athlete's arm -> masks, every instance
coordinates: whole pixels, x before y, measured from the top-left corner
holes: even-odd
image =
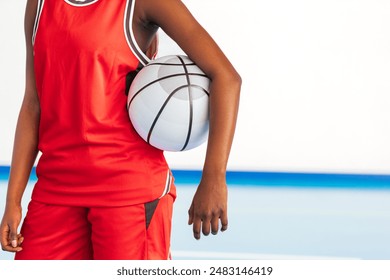
[[[219,220],[222,225],[222,231],[227,229],[228,222],[227,213],[227,201],[226,168],[234,134],[237,116],[241,83],[241,78],[224,54],[212,38],[196,20],[180,0],[143,0],[142,3],[145,20],[160,26],[207,75],[211,79],[210,98],[210,124],[207,151],[201,180],[189,211],[189,224],[193,224],[194,237],[199,240],[201,230],[205,236],[211,232],[215,235],[219,229]]]
[[[6,203],[4,215],[0,227],[1,245],[3,250],[14,252],[22,250],[21,244],[23,237],[17,231],[21,221],[22,213],[21,200],[29,178],[30,173],[38,152],[38,130],[40,110],[36,89],[33,64],[32,37],[33,28],[37,6],[37,0],[28,0],[26,8],[25,19],[26,53],[26,78],[25,93],[18,119],[15,136],[10,175],[9,179]]]

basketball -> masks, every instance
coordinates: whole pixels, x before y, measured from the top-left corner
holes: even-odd
[[[170,55],[155,59],[141,69],[134,79],[130,87],[128,95],[127,106],[130,119],[137,133],[147,142],[151,145],[159,149],[166,151],[183,151],[192,149],[199,146],[206,141],[208,135],[209,121],[209,90],[210,80],[200,68],[186,56],[182,55]]]

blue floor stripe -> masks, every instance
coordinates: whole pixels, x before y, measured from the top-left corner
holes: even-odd
[[[382,175],[370,174],[345,174],[323,173],[270,172],[244,171],[228,171],[226,179],[229,185],[252,186],[292,187],[311,188],[315,187],[338,188],[353,188],[376,189],[390,189],[390,175],[386,174]],[[184,185],[189,184],[196,184],[201,180],[201,170],[172,170],[176,184]],[[0,166],[0,180],[7,180],[10,168],[9,166]],[[33,169],[29,180],[36,180],[35,169]]]
[[[10,170],[10,166],[1,166],[0,164],[0,180],[8,180]],[[34,168],[31,173],[30,176],[30,180],[35,180],[37,179],[35,173],[35,168]]]
[[[306,187],[349,188],[387,189],[390,189],[390,175],[358,174],[308,173],[273,172],[240,171],[228,171],[226,177],[228,184],[244,186],[259,186],[302,187]],[[172,171],[176,181],[181,184],[193,184],[199,182],[201,175],[201,171],[191,170],[174,170]]]

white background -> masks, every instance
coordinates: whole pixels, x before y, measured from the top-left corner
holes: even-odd
[[[234,144],[228,168],[236,170],[326,172],[370,173],[390,174],[390,2],[385,0],[277,0],[273,1],[257,0],[185,0],[186,5],[222,48],[242,76],[243,82],[239,117]],[[24,90],[24,48],[23,19],[25,0],[0,1],[0,164],[9,164],[16,121]],[[181,153],[166,153],[171,168],[202,168],[205,146],[192,151]],[[180,49],[162,33],[160,55],[179,53]]]

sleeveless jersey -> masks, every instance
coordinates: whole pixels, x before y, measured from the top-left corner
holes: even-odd
[[[135,0],[39,0],[33,35],[34,64],[37,90],[41,109],[38,148],[41,152],[36,171],[38,179],[34,189],[32,199],[46,203],[81,206],[122,206],[148,202],[174,191],[171,174],[162,151],[147,144],[135,131],[130,122],[126,107],[126,76],[149,61],[146,55],[142,53],[134,38],[132,23]]]

